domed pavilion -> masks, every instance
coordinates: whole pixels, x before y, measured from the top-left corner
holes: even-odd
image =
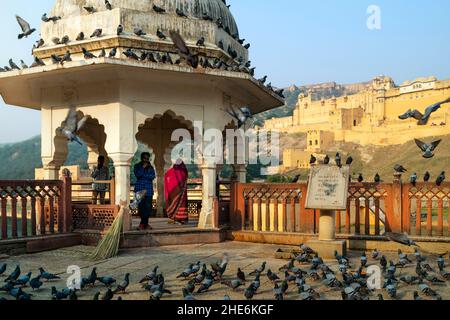
[[[253,77],[248,63],[249,53],[241,39],[237,25],[224,0],[110,0],[112,7],[107,9],[104,0],[58,0],[47,17],[57,17],[56,21],[41,22],[41,44],[33,49],[33,54],[41,64],[31,68],[0,73],[0,91],[5,103],[42,111],[42,159],[46,179],[56,179],[68,155],[68,140],[56,130],[63,124],[70,106],[76,106],[80,117],[89,116],[88,122],[79,134],[88,147],[90,165],[95,164],[98,154],[104,155],[112,160],[115,168],[115,204],[130,200],[130,166],[140,141],[153,150],[159,196],[158,209],[163,207],[163,178],[165,170],[171,165],[170,154],[175,145],[171,140],[172,131],[179,128],[194,129],[194,122],[201,122],[204,130],[212,128],[223,130],[233,124],[233,119],[223,111],[229,108],[249,107],[254,114],[280,106],[285,102],[281,97]],[[217,164],[204,158],[200,169],[203,177],[203,204],[198,228],[210,228],[212,224],[213,205],[216,194],[216,182]],[[191,53],[200,56],[200,66],[194,69],[181,58],[170,36],[170,31],[177,31],[186,42]],[[245,178],[245,165],[235,165],[235,171],[242,182]],[[61,63],[56,62],[69,52],[71,58]],[[94,54],[94,58],[87,59],[83,51]],[[124,54],[127,50],[137,55],[130,58]],[[119,24],[123,29],[118,32]]]

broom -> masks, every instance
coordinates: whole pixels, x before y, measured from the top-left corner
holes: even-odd
[[[92,260],[96,261],[109,259],[114,257],[118,255],[119,248],[121,236],[123,232],[124,219],[125,213],[125,205],[121,204],[119,212],[113,223],[107,232],[94,251],[89,257]]]

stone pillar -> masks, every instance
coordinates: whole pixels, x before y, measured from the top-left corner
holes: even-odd
[[[327,210],[321,210],[320,212],[319,225],[319,240],[322,241],[332,241],[336,240],[336,213],[335,211]]]
[[[132,154],[120,153],[115,154],[111,154],[110,157],[114,162],[115,178],[115,197],[114,204],[119,205],[123,201],[129,203],[130,201],[130,171],[131,161],[134,155]]]
[[[157,205],[157,212],[156,214],[158,218],[164,217],[165,202],[164,189],[164,166],[159,165],[155,163],[156,169],[155,167],[156,173],[156,177],[157,197],[156,201]]]
[[[204,161],[201,167],[203,178],[203,194],[202,209],[200,215],[198,228],[203,229],[213,228],[214,202],[216,195],[216,184],[217,168],[215,163],[211,161]]]

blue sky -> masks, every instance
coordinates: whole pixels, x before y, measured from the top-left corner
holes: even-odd
[[[258,76],[268,75],[271,82],[276,86],[298,85],[332,81],[343,83],[366,81],[377,75],[384,74],[393,77],[397,83],[423,76],[434,75],[441,79],[450,78],[450,20],[448,16],[450,9],[450,1],[446,0],[308,0],[228,0],[239,27],[242,36],[252,43],[250,54]],[[19,29],[14,17],[16,13],[28,20],[34,26],[39,26],[41,13],[48,12],[55,0],[17,0],[15,1],[2,1],[2,10],[0,10],[2,47],[0,51],[0,66],[6,65],[9,58],[31,60],[30,49],[38,36],[25,40],[16,40]],[[4,105],[0,98],[0,143],[18,141],[37,135],[40,131],[39,112]],[[367,9],[370,5],[377,5],[381,10],[381,30],[369,30],[365,24],[368,18]]]

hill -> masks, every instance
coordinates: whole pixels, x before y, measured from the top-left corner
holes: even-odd
[[[327,153],[333,160],[336,152],[340,152],[345,159],[350,154],[354,159],[351,169],[351,173],[356,179],[361,172],[366,181],[372,181],[376,173],[379,173],[384,181],[389,182],[393,180],[393,167],[397,164],[401,164],[408,169],[408,173],[404,176],[404,180],[408,180],[410,175],[415,172],[422,177],[427,170],[432,174],[433,180],[443,171],[450,171],[450,135],[435,137],[428,139],[430,141],[436,139],[443,139],[440,144],[433,159],[424,159],[420,151],[413,140],[403,145],[396,145],[384,147],[364,146],[349,143],[339,144],[327,151]],[[306,180],[308,175],[308,170],[295,170],[287,174],[287,179],[297,174],[301,175],[302,180]],[[270,179],[272,181],[280,181],[283,177],[278,176]]]

